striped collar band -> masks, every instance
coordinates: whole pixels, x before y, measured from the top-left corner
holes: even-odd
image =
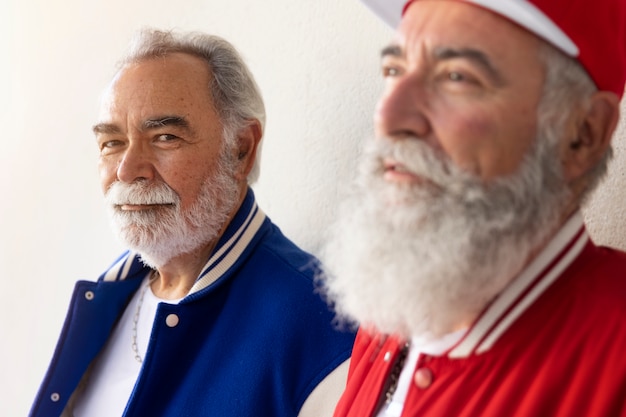
[[[227,273],[244,252],[260,228],[266,217],[255,201],[253,190],[248,189],[247,195],[239,210],[220,239],[214,251],[201,272],[186,298],[204,289]],[[135,252],[130,251],[125,254],[99,278],[103,281],[119,281],[140,273],[142,277],[149,272],[148,268],[142,263],[140,255]]]
[[[570,218],[544,249],[498,297],[486,310],[469,330],[465,337],[453,348],[447,353],[450,358],[463,358],[475,353],[482,353],[490,349],[499,338],[529,306],[531,306],[579,255],[589,240],[580,212]]]

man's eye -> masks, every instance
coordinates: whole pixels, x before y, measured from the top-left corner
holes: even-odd
[[[103,149],[108,149],[117,147],[122,145],[123,144],[122,141],[118,140],[110,140],[102,142],[101,141],[100,148]]]
[[[397,67],[385,66],[382,69],[383,78],[384,77],[393,77],[399,75],[400,72],[398,68]]]
[[[178,139],[178,137],[174,135],[170,134],[160,134],[162,135],[158,135],[157,140],[163,142],[167,142],[172,141]]]
[[[479,86],[481,84],[480,80],[472,74],[465,71],[449,71],[446,75],[447,80],[455,83],[459,83]]]
[[[467,79],[462,73],[454,71],[448,73],[448,79],[451,81],[459,82],[462,81],[466,81]]]

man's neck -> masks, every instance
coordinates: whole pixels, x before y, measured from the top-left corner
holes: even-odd
[[[210,242],[204,245],[193,252],[182,254],[173,258],[163,265],[157,267],[157,277],[151,284],[151,288],[155,296],[162,299],[180,299],[185,297],[189,292],[193,286],[206,263],[213,252],[219,240],[234,217],[240,208],[246,196],[246,185],[242,184],[239,201],[230,214],[228,220],[219,232],[217,237]]]
[[[156,278],[151,284],[152,291],[156,297],[163,299],[180,299],[185,297],[189,292],[217,243],[217,239],[209,244],[204,246],[196,251],[180,255],[170,260],[164,265],[157,268]]]

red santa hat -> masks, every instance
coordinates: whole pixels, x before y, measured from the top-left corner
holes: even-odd
[[[622,98],[626,80],[626,0],[455,0],[473,4],[498,14],[512,21],[553,45],[568,55],[577,59],[581,63],[600,90],[612,91]],[[361,0],[384,21],[394,28],[398,26],[406,9],[416,0]]]

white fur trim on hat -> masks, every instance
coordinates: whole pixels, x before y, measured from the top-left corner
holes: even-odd
[[[529,1],[525,0],[463,0],[475,4],[495,12],[506,17],[540,37],[546,40],[570,56],[575,57],[579,56],[579,50],[575,43],[549,18],[539,9]]]
[[[579,56],[579,50],[575,43],[549,18],[539,9],[527,0],[456,0],[472,3],[501,15],[516,23],[549,42],[567,54],[574,57]],[[385,22],[393,28],[397,28],[401,21],[403,8],[407,2],[406,0],[360,0],[366,5]]]

